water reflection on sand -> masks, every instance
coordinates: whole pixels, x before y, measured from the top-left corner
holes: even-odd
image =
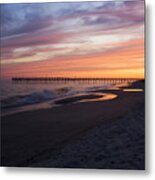
[[[123,89],[124,92],[143,92],[143,89]]]
[[[118,97],[116,94],[108,93],[96,93],[92,95],[98,95],[103,97],[95,98],[87,99],[83,99],[76,102],[92,102],[99,101],[110,100],[114,99]]]

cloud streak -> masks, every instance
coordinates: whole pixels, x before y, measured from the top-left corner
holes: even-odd
[[[71,71],[79,70],[80,68],[86,71],[98,71],[102,69],[105,70],[110,70],[118,69],[124,71],[123,69],[128,62],[132,61],[132,67],[138,67],[137,60],[130,56],[131,51],[135,51],[131,54],[136,54],[136,48],[141,50],[139,50],[141,60],[139,66],[141,70],[143,62],[144,30],[144,1],[135,1],[87,2],[66,3],[20,4],[8,4],[1,5],[1,62],[4,76],[10,75],[7,69],[12,69],[11,72],[15,72],[14,68],[18,71],[24,70],[26,62],[28,67],[31,64],[35,63],[35,67],[42,63],[43,65],[50,64],[53,66],[57,64],[61,65],[69,61],[72,65],[69,69]],[[90,65],[93,57],[97,63],[102,64],[101,56],[103,60],[106,67],[102,68],[96,67],[94,62],[90,68],[86,62],[89,58]],[[117,54],[122,52],[126,52],[124,57],[126,61],[122,64],[118,59]],[[115,58],[115,64],[119,63],[116,69],[109,65],[107,66],[106,60],[113,62]],[[82,65],[77,70],[76,66],[79,61]],[[59,68],[59,73],[65,72],[65,69]],[[42,67],[42,72],[47,73],[47,69]],[[32,74],[37,74],[36,68],[34,68]]]

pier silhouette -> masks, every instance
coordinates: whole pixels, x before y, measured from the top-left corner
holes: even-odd
[[[13,77],[12,80],[14,83],[67,83],[71,82],[84,83],[95,83],[97,82],[102,83],[106,82],[107,83],[128,83],[140,80],[142,80],[143,79],[133,78],[102,78],[104,77],[100,78],[90,78],[82,77],[78,78],[66,77]]]

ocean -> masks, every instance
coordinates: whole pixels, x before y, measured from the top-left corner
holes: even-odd
[[[50,83],[45,82],[35,83],[36,82],[30,83],[24,83],[26,82],[19,83],[15,83],[10,80],[1,80],[0,99],[1,97],[1,111],[2,115],[4,114],[8,114],[20,111],[32,110],[37,109],[48,108],[54,106],[54,102],[58,100],[79,95],[86,95],[92,93],[92,91],[103,89],[106,89],[115,87],[121,83],[116,81],[114,82],[116,83],[111,83],[108,81],[80,82],[48,82]],[[87,98],[87,101],[89,101],[89,98]]]

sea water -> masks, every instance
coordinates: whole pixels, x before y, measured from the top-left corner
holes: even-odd
[[[1,108],[2,114],[10,112],[15,112],[19,110],[23,110],[21,111],[27,110],[50,107],[51,103],[55,101],[62,98],[76,96],[79,94],[84,93],[86,94],[96,90],[105,89],[111,88],[119,84],[119,82],[111,83],[105,81],[81,82],[39,82],[29,82],[15,83],[10,80],[1,80],[0,99],[1,97]]]

